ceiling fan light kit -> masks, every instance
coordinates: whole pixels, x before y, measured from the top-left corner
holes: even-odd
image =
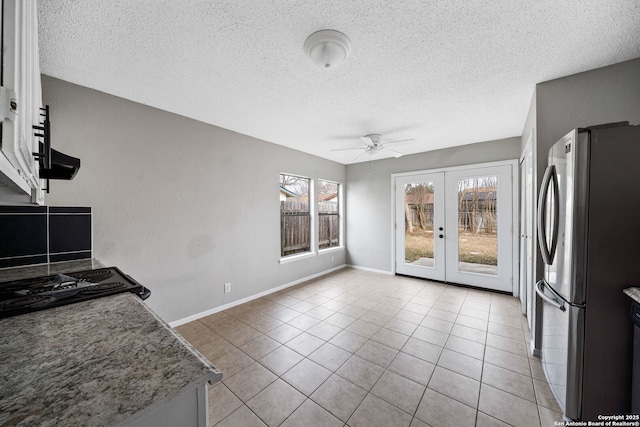
[[[337,67],[345,61],[349,54],[351,49],[351,43],[348,37],[344,34],[338,31],[332,30],[321,30],[310,35],[306,40],[303,47],[305,53],[317,67],[325,69],[332,69]]]
[[[360,137],[360,139],[363,143],[369,147],[374,148],[376,148],[381,147],[380,143],[382,136],[381,134],[369,134],[362,137]]]

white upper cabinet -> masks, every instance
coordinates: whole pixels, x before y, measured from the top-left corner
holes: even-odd
[[[41,81],[39,61],[36,0],[2,0],[2,57],[0,99],[1,138],[0,143],[0,183],[14,191],[30,196],[32,202],[42,204],[44,200],[41,182],[38,176],[38,163],[32,154],[39,151],[39,138],[35,137],[33,126],[41,123],[40,110],[42,104]]]

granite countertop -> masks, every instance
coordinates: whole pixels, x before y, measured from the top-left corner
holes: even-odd
[[[640,303],[640,288],[634,287],[630,288],[626,288],[623,292],[633,300],[638,303]]]
[[[190,388],[219,381],[222,376],[219,370],[197,352],[169,326],[155,315],[136,295],[123,293],[79,303],[7,318],[0,320],[0,426],[39,426],[84,425],[107,426],[131,422],[148,413]],[[83,266],[68,269],[58,266],[63,271],[87,269]],[[6,278],[5,271],[0,271],[0,282]]]

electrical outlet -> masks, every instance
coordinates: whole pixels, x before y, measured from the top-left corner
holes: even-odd
[[[230,293],[231,291],[231,283],[229,282],[230,283],[225,283],[224,286],[224,293]]]
[[[331,259],[332,264],[334,261],[334,257],[332,254]]]

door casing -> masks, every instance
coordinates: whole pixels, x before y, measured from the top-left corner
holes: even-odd
[[[521,184],[520,193],[520,260],[520,297],[522,306],[522,313],[526,315],[528,319],[530,329],[533,330],[532,318],[533,304],[535,297],[534,287],[535,283],[534,277],[535,249],[536,236],[535,231],[536,198],[535,185],[535,173],[533,151],[533,130],[530,134],[520,159],[520,180]]]

